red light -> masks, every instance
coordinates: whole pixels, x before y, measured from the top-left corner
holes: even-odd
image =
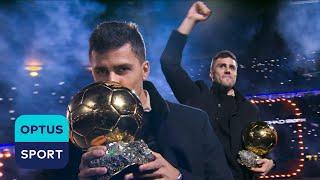
[[[3,167],[4,164],[1,162],[0,163],[0,167]]]

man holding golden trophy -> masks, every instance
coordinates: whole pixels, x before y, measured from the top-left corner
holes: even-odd
[[[73,97],[68,107],[68,115],[71,130],[70,139],[73,144],[70,151],[81,148],[84,152],[71,154],[69,163],[62,174],[66,175],[69,179],[90,179],[98,177],[98,179],[181,179],[192,180],[213,179],[224,180],[233,178],[224,155],[222,147],[211,127],[206,113],[198,109],[169,102],[163,99],[151,82],[147,81],[150,69],[149,63],[146,59],[145,45],[135,23],[119,22],[112,22],[104,22],[97,26],[91,35],[89,45],[89,57],[93,76],[96,83],[87,86]],[[77,174],[77,177],[71,176]]]
[[[241,151],[244,147],[255,152],[255,148],[259,148],[258,155],[265,155],[267,149],[271,149],[274,145],[276,141],[276,133],[271,126],[261,124],[257,107],[250,103],[235,87],[237,78],[238,60],[233,52],[226,50],[222,50],[212,57],[209,74],[212,83],[210,88],[203,80],[193,81],[181,64],[183,55],[183,50],[187,42],[189,36],[195,26],[208,20],[211,14],[211,9],[203,2],[199,1],[192,4],[183,20],[176,30],[173,30],[160,59],[162,70],[175,96],[180,103],[201,109],[208,114],[213,130],[218,137],[223,147],[229,167],[231,168],[234,178],[240,180],[254,179],[256,175],[264,175],[268,173],[274,165],[274,161],[265,157],[258,158],[247,151]],[[260,131],[267,134],[262,137]],[[253,123],[255,124],[254,129],[250,129]],[[264,148],[263,154],[259,151]],[[209,40],[216,42],[215,38]],[[240,160],[238,160],[239,152],[240,151]],[[249,129],[244,132],[248,125]],[[216,16],[214,11],[213,16]],[[256,128],[262,126],[261,128]]]

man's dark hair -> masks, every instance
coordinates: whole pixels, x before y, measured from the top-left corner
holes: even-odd
[[[89,44],[89,58],[91,59],[92,50],[98,53],[104,53],[110,50],[114,50],[119,48],[128,43],[132,46],[132,51],[141,62],[145,61],[146,53],[144,41],[142,36],[138,29],[137,24],[130,22],[126,22],[111,21],[107,22],[104,22],[100,24],[95,28],[90,37]]]
[[[223,50],[219,52],[213,57],[213,59],[214,61],[219,58],[229,58],[227,57],[234,59],[236,62],[237,60],[237,59],[235,55],[235,54],[228,50]]]
[[[237,63],[237,59],[235,55],[235,54],[228,50],[223,50],[219,52],[212,58],[211,66],[211,70],[215,62],[218,58],[228,58],[228,57],[236,61]]]

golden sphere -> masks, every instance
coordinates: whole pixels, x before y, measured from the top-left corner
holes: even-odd
[[[139,99],[132,91],[114,82],[96,82],[84,88],[74,96],[68,106],[67,115],[70,125],[70,139],[75,145],[83,149],[87,149],[91,146],[100,145],[105,145],[114,142],[122,141],[129,142],[134,140],[142,127],[143,108]]]
[[[256,154],[261,156],[266,154],[271,151],[271,150],[277,143],[278,138],[277,133],[273,126],[270,125],[265,122],[261,121],[256,121],[258,122],[253,122],[249,124],[249,125],[244,131],[242,136],[245,148],[250,151]]]

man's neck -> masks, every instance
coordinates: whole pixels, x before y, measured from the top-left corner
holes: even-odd
[[[233,96],[233,97],[235,96],[235,92],[233,87],[228,87],[224,86],[221,84],[214,81],[213,82],[213,87],[217,89],[219,92],[224,94],[225,92],[227,96]]]
[[[139,97],[144,110],[146,109],[150,109],[150,102],[147,102],[151,100],[148,99],[148,95],[146,91],[146,90],[143,89],[140,94]]]
[[[145,105],[147,100],[147,96],[144,90],[142,90],[139,96],[141,102],[143,106]]]

